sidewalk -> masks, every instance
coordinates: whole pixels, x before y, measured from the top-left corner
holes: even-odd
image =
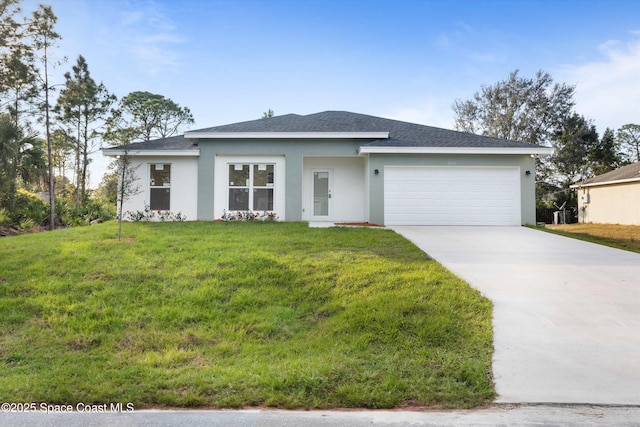
[[[529,426],[640,426],[640,407],[625,407],[582,405],[496,405],[486,409],[445,411],[318,411],[250,410],[143,410],[126,413],[101,413],[97,414],[81,413],[56,414],[36,413],[0,413],[0,425],[9,427],[46,426],[73,427],[100,426],[131,427],[154,426],[158,427],[173,426],[267,427],[286,426],[304,427],[319,426],[386,426]]]

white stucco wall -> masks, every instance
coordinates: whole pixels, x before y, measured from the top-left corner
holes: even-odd
[[[146,205],[150,204],[150,164],[171,164],[171,178],[170,211],[175,214],[180,213],[186,217],[190,221],[197,220],[197,189],[198,185],[197,180],[198,165],[196,157],[172,157],[170,158],[158,156],[159,157],[135,157],[133,163],[133,167],[135,168],[138,179],[136,183],[141,191],[136,195],[125,201],[123,208],[124,212],[131,211],[143,211]]]
[[[626,183],[589,187],[578,188],[579,221],[583,222],[632,225],[640,225],[640,182],[634,182],[630,183]],[[582,197],[585,194],[589,194],[589,203],[582,203]]]
[[[331,214],[327,221],[340,222],[361,222],[368,221],[368,209],[365,173],[365,157],[305,157],[303,163],[302,210],[302,219],[306,221],[315,220],[312,216],[312,170],[329,170],[332,174],[332,183]]]

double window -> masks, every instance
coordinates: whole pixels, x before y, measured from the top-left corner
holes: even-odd
[[[228,164],[228,182],[229,192],[228,209],[232,211],[242,210],[265,211],[269,211],[273,210],[274,198],[274,164]]]
[[[150,164],[150,208],[153,210],[170,210],[171,175],[171,164]]]

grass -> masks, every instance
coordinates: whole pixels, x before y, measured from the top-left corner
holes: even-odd
[[[548,225],[544,228],[554,233],[587,241],[629,251],[640,253],[640,226],[629,225],[609,224],[581,223],[577,224]]]
[[[310,229],[304,224],[280,223],[126,223],[124,232],[129,241],[115,242],[117,224],[111,223],[0,239],[0,395],[3,401],[73,404],[132,402],[138,407],[179,407],[386,408],[421,405],[431,407],[466,408],[485,404],[495,397],[491,371],[492,339],[490,302],[394,232],[382,229]]]

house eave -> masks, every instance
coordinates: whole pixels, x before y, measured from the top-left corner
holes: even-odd
[[[142,156],[165,157],[198,157],[200,153],[199,150],[125,150],[103,149],[102,151],[104,156],[113,157],[122,156],[126,154],[130,156],[134,156],[138,157]]]
[[[390,133],[386,132],[186,132],[184,136],[188,139],[388,139]]]
[[[633,178],[617,180],[607,181],[601,182],[587,183],[585,184],[583,183],[571,185],[570,188],[577,189],[587,187],[603,186],[619,184],[638,182],[640,182],[640,177],[636,178]]]
[[[359,149],[360,154],[473,154],[496,155],[522,155],[545,156],[552,154],[552,149],[545,147],[480,147],[395,147],[373,146],[364,146]]]

